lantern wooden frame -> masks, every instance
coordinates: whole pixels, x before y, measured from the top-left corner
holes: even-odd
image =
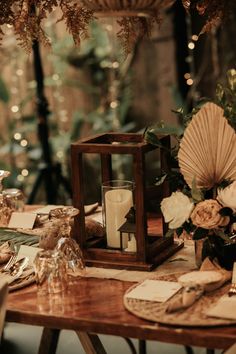
[[[145,154],[158,148],[145,142],[143,138],[142,134],[130,133],[108,133],[99,135],[73,143],[71,147],[72,171],[73,205],[81,211],[75,219],[74,236],[78,241],[84,255],[85,261],[88,266],[94,266],[123,269],[150,270],[161,263],[181,247],[181,243],[175,243],[172,237],[166,238],[161,235],[155,235],[157,239],[152,238],[151,243],[147,231],[147,224],[146,201],[148,194],[145,184]],[[87,153],[99,154],[101,161],[101,177],[102,183],[113,179],[112,172],[112,154],[125,154],[133,156],[133,172],[135,187],[134,197],[136,208],[136,232],[137,252],[128,252],[115,249],[95,247],[89,247],[86,239],[85,230],[84,195],[84,185],[83,154]],[[160,153],[161,167],[166,170],[170,168],[169,153],[166,147],[170,147],[170,136],[161,136],[160,139],[164,148],[160,148]],[[165,182],[162,191],[162,197],[169,195],[169,190],[167,182]],[[166,226],[163,222],[163,230]]]

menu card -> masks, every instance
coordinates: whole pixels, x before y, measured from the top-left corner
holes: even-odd
[[[173,282],[157,280],[153,280],[147,279],[124,296],[127,298],[130,298],[150,301],[161,302],[165,302],[171,297],[178,291],[180,290],[182,286],[177,282]]]
[[[236,296],[233,296],[229,297],[228,295],[224,295],[224,296],[220,298],[216,305],[211,308],[206,312],[207,316],[220,318],[236,320],[236,311],[232,310],[233,309],[236,307]]]

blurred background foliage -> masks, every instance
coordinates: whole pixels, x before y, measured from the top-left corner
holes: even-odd
[[[234,13],[225,25],[199,37],[197,35],[202,27],[202,20],[196,15],[190,16],[185,13],[183,7],[177,3],[168,11],[160,28],[157,26],[150,39],[137,42],[133,51],[126,58],[114,35],[114,20],[108,19],[91,23],[90,37],[83,41],[80,48],[76,48],[71,37],[65,34],[65,30],[62,25],[59,30],[55,28],[56,15],[47,20],[46,26],[52,40],[52,49],[41,48],[42,60],[45,77],[45,93],[48,100],[50,113],[48,119],[50,135],[49,139],[53,157],[53,161],[60,164],[63,175],[70,181],[70,144],[81,138],[108,131],[137,132],[144,132],[145,128],[151,126],[155,127],[155,132],[172,134],[178,136],[182,133],[184,124],[183,115],[174,113],[180,111],[187,115],[202,97],[214,98],[218,82],[225,84],[227,70],[236,66],[236,52],[233,42],[236,32]],[[0,58],[1,71],[0,76],[0,168],[11,171],[11,175],[4,183],[4,187],[17,187],[22,189],[27,197],[31,192],[41,164],[41,148],[37,135],[37,119],[35,111],[36,97],[36,85],[33,72],[33,58],[18,47],[11,28],[7,27]],[[94,202],[98,196],[96,187],[99,183],[98,172],[99,162],[97,156],[90,156],[86,161],[86,182],[91,186],[87,198],[87,202]],[[155,182],[159,166],[158,156],[153,155],[147,165],[151,183]],[[71,199],[60,186],[58,203],[71,204]],[[127,158],[125,161],[115,161],[122,176],[127,170],[130,162]],[[34,203],[45,203],[45,193],[42,188]]]

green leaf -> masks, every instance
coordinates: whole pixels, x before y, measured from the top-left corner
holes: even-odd
[[[219,102],[222,102],[223,99],[225,94],[224,89],[222,85],[218,83],[216,89],[216,97]]]
[[[167,174],[164,174],[164,175],[157,178],[157,182],[154,184],[157,186],[161,185],[165,180],[167,176]]]
[[[5,83],[2,79],[1,77],[0,80],[0,101],[1,99],[4,103],[8,103],[8,102],[10,98],[9,92]]]
[[[156,134],[149,130],[145,132],[145,136],[144,137],[147,142],[155,146],[161,147],[161,148],[163,147],[161,143]]]
[[[183,231],[183,227],[180,227],[176,229],[176,233],[178,237],[181,236],[181,235]]]
[[[219,229],[214,229],[215,234],[221,238],[223,240],[230,243],[231,241],[230,237],[226,234],[225,233],[223,230]]]
[[[199,202],[204,200],[204,196],[201,190],[197,188],[196,183],[196,179],[194,176],[192,183],[191,195],[194,201]]]
[[[176,231],[174,229],[170,229],[166,232],[165,237],[170,237],[174,235],[174,231]]]
[[[231,216],[233,214],[233,210],[231,208],[227,207],[222,207],[224,208],[220,209],[219,214],[222,216]]]
[[[236,91],[236,71],[235,69],[231,69],[227,71],[227,75],[228,81],[229,86],[232,91]]]
[[[193,240],[199,240],[205,238],[208,234],[209,230],[199,227],[195,230],[195,231],[193,235]]]
[[[183,226],[182,224],[184,230],[189,234],[196,228],[192,223],[191,221],[186,222],[188,221],[184,222]]]

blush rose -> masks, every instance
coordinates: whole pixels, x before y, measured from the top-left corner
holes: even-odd
[[[217,201],[217,200],[210,199],[198,203],[191,214],[190,218],[191,218],[192,222],[195,226],[200,227],[207,229],[213,229],[222,226],[226,226],[229,222],[229,217],[220,215],[219,211],[223,208],[222,207]]]

